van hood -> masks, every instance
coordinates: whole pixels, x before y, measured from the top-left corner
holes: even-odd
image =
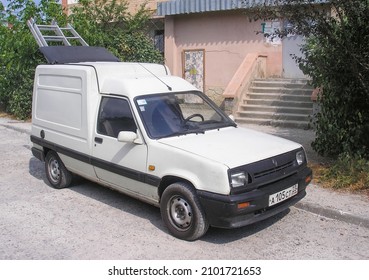
[[[208,131],[202,134],[190,134],[160,139],[158,142],[200,156],[223,164],[231,168],[233,168],[265,159],[297,149],[302,146],[297,143],[278,137],[256,131],[250,129],[235,127],[228,127],[220,129]]]

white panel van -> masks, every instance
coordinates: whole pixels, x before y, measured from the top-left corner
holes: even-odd
[[[251,224],[281,212],[304,197],[306,188],[312,178],[303,147],[291,141],[239,127],[201,92],[183,79],[171,75],[166,66],[155,64],[112,62],[81,62],[38,66],[36,71],[33,98],[32,129],[33,155],[45,163],[46,176],[52,187],[63,188],[70,185],[73,173],[159,207],[164,222],[171,234],[180,239],[195,240],[204,235],[209,227],[235,228]],[[196,100],[195,104],[187,100]]]

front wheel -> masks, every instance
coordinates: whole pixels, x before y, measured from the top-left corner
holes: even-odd
[[[200,204],[195,191],[189,184],[181,182],[172,184],[166,188],[161,198],[160,206],[162,219],[172,235],[180,239],[191,241],[198,239],[205,234],[209,227],[209,225],[204,212]]]
[[[58,155],[53,151],[49,151],[46,156],[45,159],[45,169],[47,178],[52,187],[58,189],[64,188],[68,187],[72,180],[72,175],[66,168]]]

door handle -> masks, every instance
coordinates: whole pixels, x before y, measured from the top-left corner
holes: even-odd
[[[95,137],[95,139],[94,139],[96,143],[101,144],[103,143],[103,139],[99,137]]]

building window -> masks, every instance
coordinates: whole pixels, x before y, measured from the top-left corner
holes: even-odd
[[[157,30],[155,31],[154,40],[155,48],[159,50],[163,56],[164,54],[164,30]]]

